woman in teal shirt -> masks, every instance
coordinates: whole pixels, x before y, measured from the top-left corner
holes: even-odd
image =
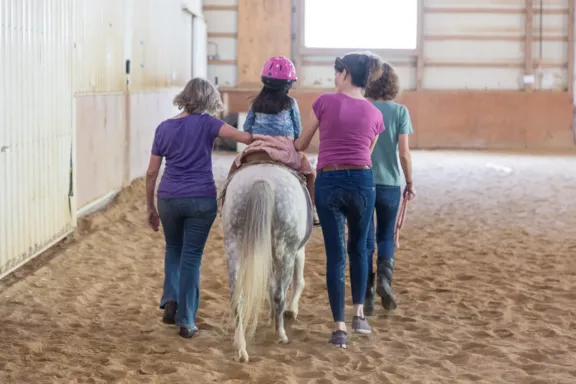
[[[368,85],[365,95],[379,109],[383,116],[385,129],[379,136],[371,156],[376,187],[376,200],[375,205],[376,229],[372,219],[369,231],[367,244],[369,279],[366,294],[364,313],[372,316],[374,309],[374,291],[381,297],[382,306],[387,310],[392,310],[396,308],[396,301],[392,291],[391,284],[394,267],[394,252],[395,248],[394,233],[397,216],[401,198],[401,187],[402,181],[398,159],[400,157],[400,163],[406,183],[403,197],[409,200],[415,196],[415,191],[413,186],[411,157],[409,147],[409,136],[413,131],[410,116],[408,110],[405,106],[394,101],[400,91],[398,75],[388,63],[384,63],[381,77]],[[378,248],[377,255],[377,278],[376,291],[374,287],[373,255],[377,244]]]

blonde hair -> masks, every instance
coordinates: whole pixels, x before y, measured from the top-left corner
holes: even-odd
[[[224,108],[219,91],[210,81],[198,77],[189,81],[183,90],[174,98],[173,103],[179,110],[183,110],[190,114],[199,114],[206,113],[214,115],[222,111]]]

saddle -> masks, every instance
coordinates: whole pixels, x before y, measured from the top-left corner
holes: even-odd
[[[307,242],[312,231],[313,223],[313,208],[311,196],[309,194],[306,185],[306,179],[304,175],[300,173],[280,162],[273,160],[265,151],[257,151],[245,155],[242,159],[240,166],[232,173],[227,178],[222,187],[218,200],[222,207],[225,201],[227,186],[239,170],[251,166],[255,165],[268,164],[278,166],[284,168],[299,180],[306,197],[307,207],[307,235],[303,245]]]
[[[298,179],[306,192],[307,199],[311,201],[311,200],[306,187],[306,179],[303,175],[282,163],[271,159],[267,153],[263,151],[258,151],[247,154],[243,157],[240,166],[232,173],[228,176],[222,187],[218,201],[223,205],[227,188],[228,185],[236,173],[241,169],[254,165],[269,164],[279,166],[283,168],[288,171]]]

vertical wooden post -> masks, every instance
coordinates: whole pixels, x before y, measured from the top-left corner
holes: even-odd
[[[424,41],[424,23],[425,17],[424,4],[424,0],[418,0],[418,16],[417,20],[418,36],[417,49],[416,66],[417,64],[416,73],[416,90],[419,91],[423,89],[424,73]]]
[[[292,17],[295,18],[294,23],[291,24],[296,27],[292,31],[294,38],[291,40],[292,44],[292,58],[298,74],[298,81],[294,84],[294,88],[299,88],[302,82],[303,70],[301,49],[303,36],[302,35],[304,19],[304,0],[294,0],[295,7],[293,8]]]
[[[237,87],[260,87],[260,74],[261,68],[265,61],[272,56],[291,57],[291,28],[292,0],[238,0],[238,17],[237,64],[238,70]]]
[[[524,76],[533,76],[533,19],[533,0],[525,0],[525,29],[524,52],[524,58],[525,62],[524,69]],[[524,90],[527,92],[531,92],[533,88],[531,83],[524,82]]]
[[[573,102],[576,101],[574,93],[574,87],[575,57],[575,43],[576,45],[575,36],[576,10],[575,0],[569,0],[568,29],[568,91],[570,92]]]

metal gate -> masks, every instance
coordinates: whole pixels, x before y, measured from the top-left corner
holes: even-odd
[[[72,161],[74,155],[73,44],[73,0],[41,1],[0,0],[0,255],[0,278],[37,255],[71,232],[75,226],[75,207],[73,195],[73,182]]]

